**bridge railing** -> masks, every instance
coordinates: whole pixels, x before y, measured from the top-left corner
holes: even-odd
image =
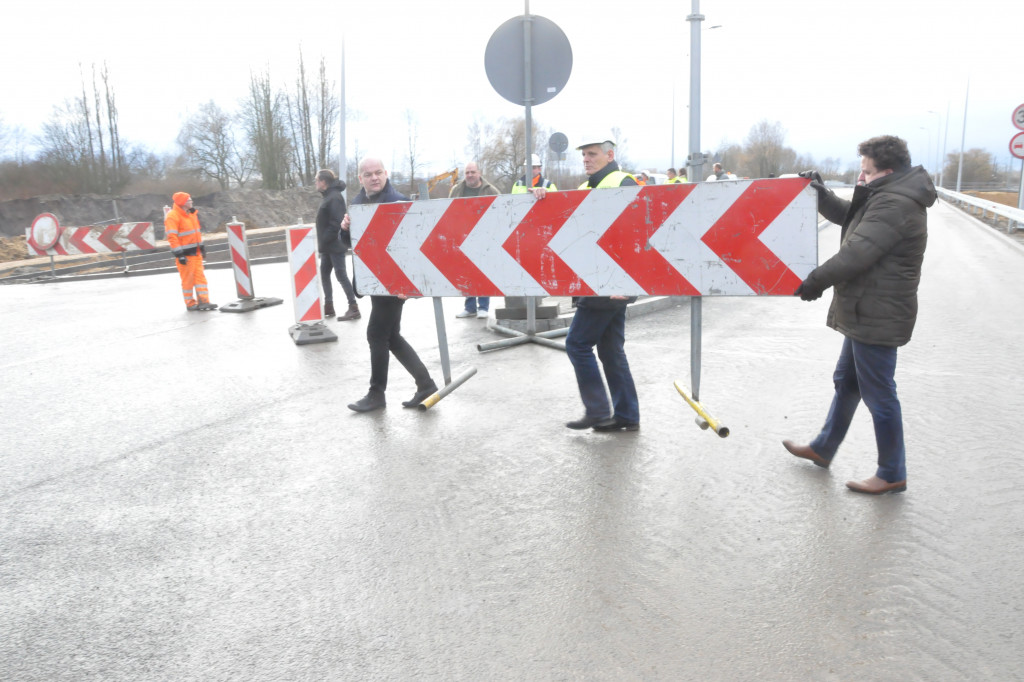
[[[1024,210],[972,196],[955,192],[941,188],[936,188],[940,197],[965,209],[974,214],[980,213],[980,217],[985,218],[990,212],[997,221],[1001,218],[1007,220],[1007,234],[1017,229],[1024,229]]]

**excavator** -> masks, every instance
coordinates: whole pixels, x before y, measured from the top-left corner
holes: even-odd
[[[428,197],[430,192],[438,183],[449,178],[453,187],[459,182],[459,172],[458,167],[454,169],[437,175],[427,180]]]

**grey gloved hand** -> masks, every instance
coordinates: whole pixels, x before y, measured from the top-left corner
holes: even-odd
[[[811,301],[816,300],[822,296],[824,288],[813,282],[809,276],[798,287],[793,296],[799,296],[804,301]]]
[[[187,263],[187,258],[188,257],[183,254],[178,256],[177,257],[177,261],[182,265],[186,265]]]
[[[798,173],[799,176],[811,180],[810,186],[817,191],[822,192],[826,191],[823,178],[817,170],[807,170]]]

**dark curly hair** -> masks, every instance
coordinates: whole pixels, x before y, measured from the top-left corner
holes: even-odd
[[[858,154],[863,157],[871,158],[877,170],[891,170],[895,172],[905,171],[911,167],[911,157],[906,142],[899,137],[888,135],[882,135],[866,140],[858,145]]]

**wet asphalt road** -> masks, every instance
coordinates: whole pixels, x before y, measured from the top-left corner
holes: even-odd
[[[699,429],[671,382],[689,383],[689,306],[685,304],[629,321],[627,348],[641,398],[642,431],[611,435],[568,431],[562,423],[582,413],[565,354],[533,344],[480,355],[475,344],[497,338],[478,320],[454,320],[461,301],[444,300],[453,366],[479,372],[429,412],[401,409],[414,385],[394,362],[386,411],[358,416],[344,406],[364,394],[369,373],[364,324],[330,322],[339,342],[296,347],[286,331],[293,322],[286,264],[255,267],[256,294],[285,298],[284,305],[243,314],[183,312],[174,275],[0,288],[0,680],[1023,680],[1024,467],[1020,441],[1024,249],[944,205],[932,209],[917,331],[900,355],[897,377],[907,425],[908,492],[874,499],[848,492],[843,482],[874,473],[873,431],[863,407],[831,471],[786,455],[781,439],[809,440],[825,416],[841,336],[823,326],[829,296],[811,304],[788,298],[705,298],[701,399],[732,431],[726,440]],[[439,380],[438,348],[429,301],[407,304],[403,330]],[[234,301],[230,270],[210,272],[212,294],[219,303]],[[837,248],[838,228],[821,232],[822,258]]]

